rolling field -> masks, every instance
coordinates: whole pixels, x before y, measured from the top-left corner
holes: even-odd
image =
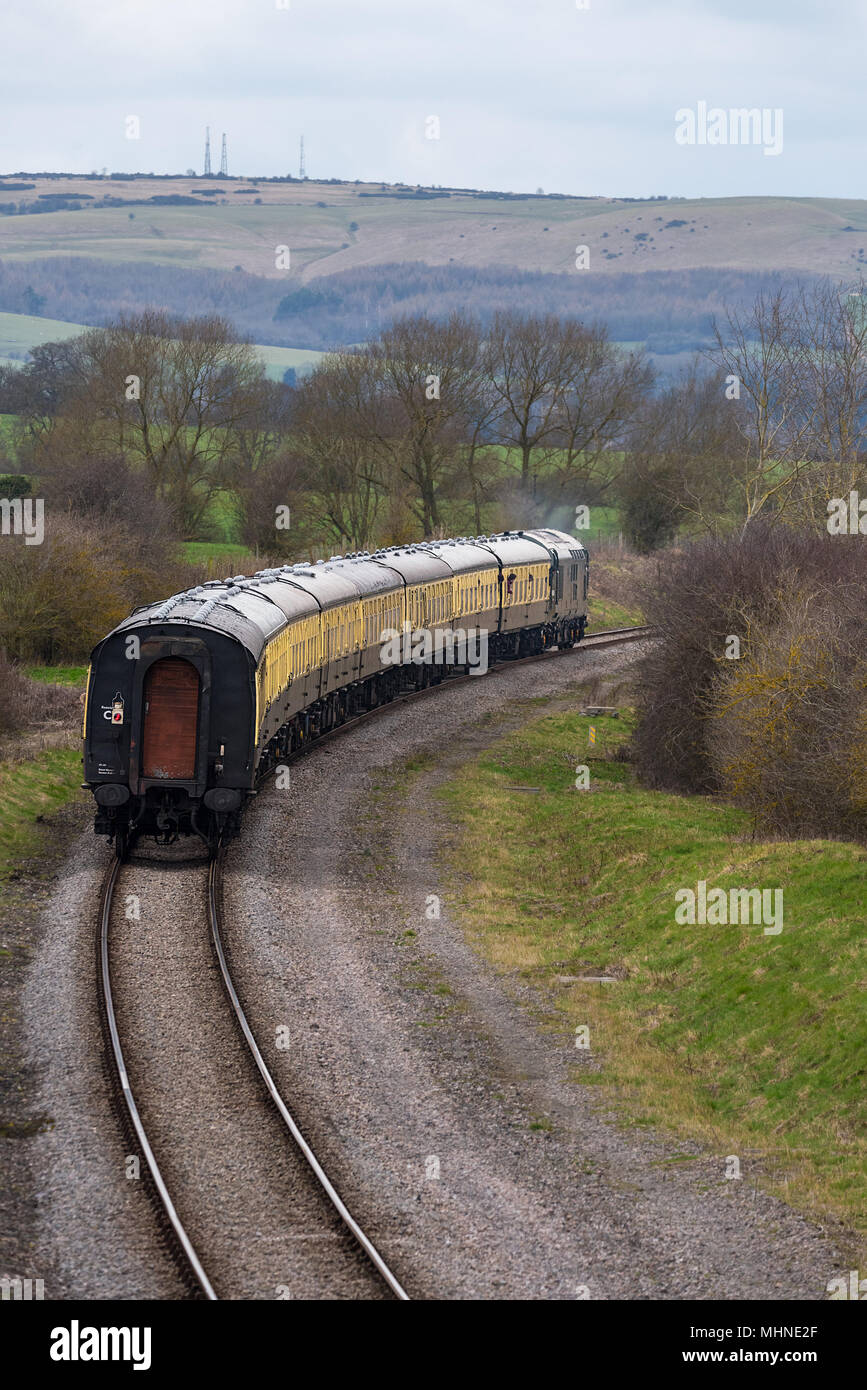
[[[85,325],[21,314],[0,312],[0,362],[17,366],[33,347],[49,341],[61,341],[87,331]],[[292,367],[301,375],[310,370],[323,354],[313,349],[292,348],[255,344],[256,351],[265,363],[267,376],[279,381],[286,369]]]
[[[574,270],[576,245],[588,244],[594,273],[709,267],[854,275],[867,261],[867,200],[758,197],[628,202],[603,198],[551,198],[530,196],[504,200],[456,190],[448,196],[419,199],[392,196],[378,184],[252,184],[245,180],[138,180],[126,184],[106,179],[34,179],[34,190],[6,196],[34,201],[45,192],[140,199],[173,194],[200,197],[203,187],[217,187],[217,196],[196,206],[83,206],[79,209],[0,218],[0,259],[27,259],[68,254],[112,261],[148,262],[187,268],[242,269],[261,276],[303,281],[350,268],[405,261],[560,272]],[[291,270],[276,269],[274,249],[283,244],[291,248]]]
[[[60,320],[13,313],[0,313],[0,356],[15,364],[28,354],[32,348],[47,342],[66,340],[85,331],[85,326]]]

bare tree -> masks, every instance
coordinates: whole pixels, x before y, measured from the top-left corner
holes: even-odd
[[[519,453],[521,483],[526,491],[534,491],[537,477],[557,442],[561,427],[560,408],[569,384],[572,367],[570,336],[564,332],[562,321],[554,316],[524,316],[514,312],[501,312],[495,315],[488,336],[491,383],[498,405],[498,437],[501,443]]]
[[[240,417],[235,435],[240,474],[252,479],[258,471],[283,450],[290,428],[293,411],[295,391],[284,383],[265,379],[260,384],[254,398],[254,407],[246,418]]]
[[[625,525],[638,549],[647,550],[670,539],[684,522],[693,530],[714,532],[734,501],[737,467],[743,445],[737,421],[738,404],[725,399],[716,376],[696,359],[677,384],[645,400],[632,425],[627,455],[618,487]]]
[[[390,456],[392,467],[413,488],[413,508],[425,535],[433,535],[441,525],[440,493],[444,483],[462,465],[464,441],[473,433],[470,423],[485,380],[481,333],[478,324],[456,313],[442,324],[423,316],[403,319],[384,331],[370,347],[369,356],[381,382],[380,419],[372,422],[375,436]]]
[[[565,380],[556,406],[553,439],[560,446],[554,462],[554,471],[560,487],[594,484],[602,492],[616,480],[618,470],[613,464],[613,451],[623,448],[637,412],[653,387],[654,373],[643,352],[625,353],[609,341],[607,330],[603,325],[586,326],[568,320],[561,328],[564,351]]]
[[[863,282],[847,290],[826,279],[800,291],[803,377],[809,423],[808,453],[812,464],[799,481],[795,502],[803,520],[818,528],[825,528],[828,499],[848,496],[850,490],[863,488],[867,474],[865,459],[867,422],[867,289]]]
[[[122,455],[147,470],[159,495],[171,504],[185,537],[194,535],[215,494],[232,486],[240,464],[240,438],[248,436],[267,409],[268,387],[263,365],[250,344],[239,340],[227,321],[216,317],[177,321],[158,311],[148,311],[136,317],[124,317],[106,328],[90,330],[79,339],[84,363],[82,387],[62,408],[64,414],[83,413],[101,421]]]
[[[735,309],[727,311],[724,325],[714,322],[716,345],[709,355],[721,373],[719,388],[722,393],[727,385],[732,403],[739,402],[736,418],[742,440],[735,479],[743,532],[761,512],[781,514],[789,503],[808,462],[806,457],[814,421],[815,405],[806,388],[803,346],[802,307],[798,293],[779,289],[771,293],[760,293],[747,313]]]
[[[304,464],[306,484],[313,494],[312,511],[334,542],[357,549],[370,548],[386,489],[388,449],[382,440],[383,420],[382,379],[376,363],[367,355],[346,353],[327,356],[297,391],[293,423],[293,444]]]

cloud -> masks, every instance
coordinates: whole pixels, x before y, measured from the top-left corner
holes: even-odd
[[[863,12],[856,0],[788,0],[757,6],[753,0],[591,0],[588,11],[567,0],[297,0],[282,10],[276,0],[66,0],[64,6],[34,0],[5,14],[0,169],[111,169],[175,172],[201,165],[205,123],[216,141],[227,130],[232,170],[246,174],[284,173],[296,169],[298,136],[305,131],[310,175],[572,192],[724,194],[743,193],[859,194]],[[771,162],[754,149],[683,149],[673,139],[675,110],[702,100],[721,107],[765,105],[785,111],[786,141],[783,155]],[[124,117],[141,116],[141,141],[125,141]],[[425,140],[423,123],[433,113],[442,121],[439,142]]]

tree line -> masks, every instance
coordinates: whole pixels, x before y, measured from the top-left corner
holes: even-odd
[[[25,367],[0,369],[0,413],[15,416],[15,471],[28,473],[58,499],[78,495],[81,469],[89,479],[123,465],[138,475],[183,539],[210,538],[216,507],[248,544],[278,555],[322,544],[360,550],[385,540],[432,536],[449,527],[478,532],[500,525],[574,519],[576,506],[617,505],[626,535],[645,552],[676,536],[748,527],[760,516],[824,526],[828,501],[864,486],[867,449],[867,297],[863,283],[844,291],[827,280],[760,291],[746,309],[736,303],[714,322],[714,343],[673,383],[660,382],[643,351],[626,351],[611,340],[607,325],[559,315],[498,311],[486,322],[458,310],[444,318],[410,314],[383,328],[359,349],[327,354],[297,388],[269,380],[253,348],[218,314],[182,320],[153,309],[36,349]],[[280,507],[294,519],[287,533],[274,525]]]
[[[386,328],[360,350],[328,355],[297,389],[270,381],[252,347],[217,316],[179,321],[149,310],[72,339],[36,348],[25,368],[0,370],[0,412],[16,417],[16,469],[34,476],[55,503],[77,497],[101,471],[109,477],[122,467],[138,475],[185,539],[205,536],[216,499],[231,506],[244,539],[274,553],[316,542],[362,550],[401,531],[433,536],[454,518],[481,532],[488,514],[540,520],[553,508],[605,496],[639,404],[652,389],[653,375],[642,353],[626,353],[610,342],[605,327],[551,316],[496,314],[487,329],[467,315],[454,314],[443,322],[416,315]],[[274,520],[281,507],[296,518],[290,534],[279,535]]]

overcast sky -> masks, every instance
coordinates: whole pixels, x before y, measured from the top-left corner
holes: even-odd
[[[227,132],[230,174],[298,174],[298,135],[305,134],[308,176],[579,194],[719,196],[749,194],[864,197],[867,181],[864,154],[867,5],[863,0],[578,0],[477,0],[22,0],[2,13],[0,114],[0,170],[202,172],[205,124],[211,125],[213,164],[219,169],[220,137]],[[711,108],[759,107],[783,113],[781,153],[766,155],[761,144],[677,144],[675,112]],[[126,139],[125,120],[139,117],[140,139]]]

